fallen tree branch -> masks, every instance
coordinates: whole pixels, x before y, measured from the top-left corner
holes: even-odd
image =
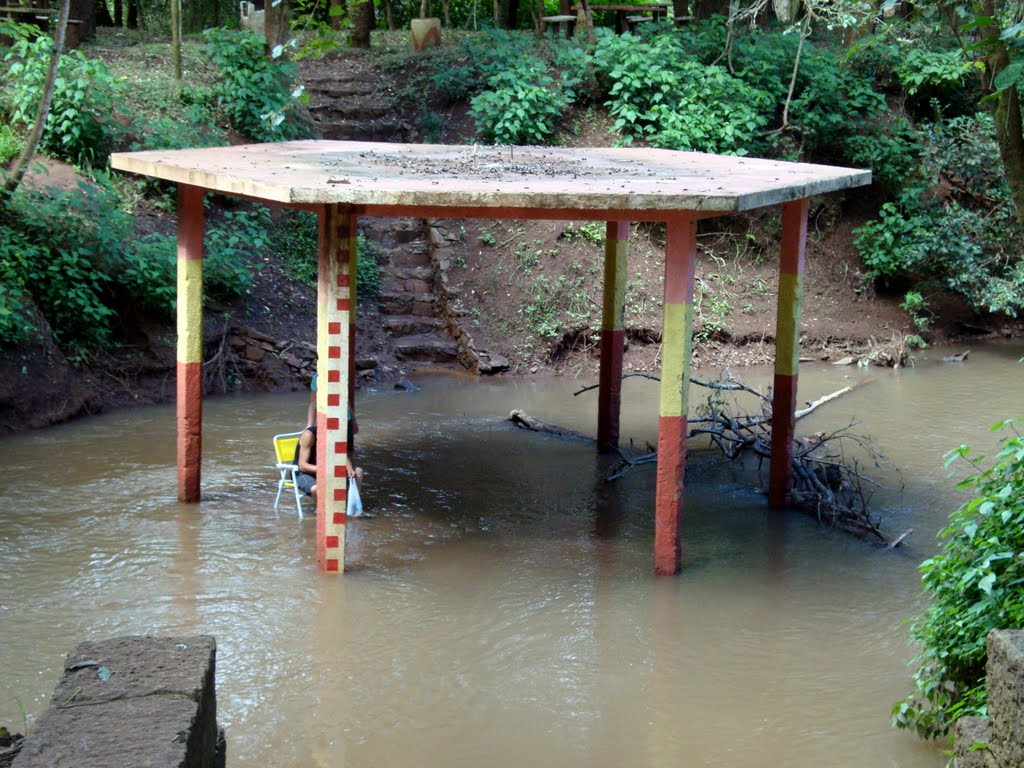
[[[869,515],[868,508],[872,493],[880,485],[862,473],[856,459],[846,457],[845,445],[855,446],[859,454],[866,453],[879,467],[881,458],[872,448],[867,439],[852,432],[852,423],[847,427],[795,438],[792,453],[792,477],[791,500],[794,505],[814,515],[823,522],[863,537],[870,536],[886,542],[878,522]],[[688,423],[688,440],[703,435],[727,460],[736,461],[747,455],[754,456],[760,467],[764,459],[771,459],[772,395],[744,384],[726,371],[720,381],[690,380],[709,390],[707,400]],[[648,445],[646,453],[638,455],[618,448],[619,464],[610,471],[606,479],[612,481],[621,478],[635,467],[657,462],[656,447]],[[522,427],[561,437],[594,441],[580,433],[548,424],[517,410],[508,417]],[[824,406],[869,383],[870,378],[812,400],[794,414],[796,420],[802,419]],[[740,412],[735,396],[741,392],[755,395],[760,408],[751,413]],[[622,378],[637,376],[658,382],[659,376],[634,372]],[[579,389],[573,396],[598,388],[593,385]],[[891,544],[896,547],[908,532]]]

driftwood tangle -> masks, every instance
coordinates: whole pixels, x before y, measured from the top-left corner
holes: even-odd
[[[829,433],[821,432],[794,439],[792,504],[816,516],[823,522],[862,537],[872,537],[884,542],[889,541],[867,510],[875,482],[863,475],[858,460],[847,456],[846,446],[856,447],[878,466],[880,458],[872,449],[867,439],[851,432],[848,426]],[[752,455],[760,463],[771,456],[771,392],[764,393],[743,383],[726,371],[718,382],[691,378],[692,383],[710,390],[707,399],[694,418],[689,420],[688,438],[706,436],[725,458],[734,461]],[[510,412],[509,419],[519,427],[565,438],[594,441],[585,435],[544,422],[518,409]],[[610,482],[618,479],[638,465],[657,462],[655,446],[648,445],[646,454],[634,454],[619,448],[620,464],[607,475]],[[821,407],[868,383],[868,379],[820,397],[796,412],[795,419],[800,420]],[[747,414],[740,411],[735,395],[741,391],[756,398],[757,408]],[[659,381],[658,376],[636,373],[622,377],[640,377]],[[574,396],[596,389],[596,384],[579,389]],[[908,530],[890,545],[897,546],[910,534]]]

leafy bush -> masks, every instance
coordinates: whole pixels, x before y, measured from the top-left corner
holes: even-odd
[[[7,164],[21,153],[23,145],[21,138],[6,124],[0,124],[0,167]]]
[[[23,235],[6,226],[0,226],[0,346],[12,346],[29,342],[34,329],[29,312],[30,298],[24,282],[35,264],[45,261],[45,255]]]
[[[645,138],[656,147],[736,154],[746,154],[758,145],[757,134],[767,126],[772,103],[770,96],[731,76],[721,67],[702,65],[684,55],[675,36],[664,35],[643,43],[628,35],[614,36],[605,34],[599,37],[596,58],[610,97],[606,104],[615,120],[614,129],[623,132],[627,138]]]
[[[908,47],[903,51],[896,72],[901,85],[908,95],[908,102],[916,114],[923,116],[935,111],[935,106],[944,114],[951,116],[962,115],[968,108],[968,102],[964,98],[966,88],[974,82],[982,63],[967,60],[959,46],[952,50],[931,50],[920,47]]]
[[[359,232],[357,250],[357,297],[366,300],[376,300],[380,292],[382,281],[380,270],[380,264],[385,255],[380,246],[375,242],[366,238],[363,234]]]
[[[919,134],[905,118],[896,117],[890,120],[871,123],[871,130],[853,133],[845,138],[845,155],[853,165],[871,168],[873,181],[891,194],[896,193],[917,168],[924,146],[921,142]]]
[[[877,218],[857,230],[857,246],[872,278],[920,285],[917,290],[948,289],[960,294],[976,309],[1015,315],[1024,309],[1024,263],[1019,250],[1019,229],[992,135],[990,116],[975,116],[927,126],[919,133],[921,149],[917,170],[895,201],[884,204]]]
[[[49,113],[42,140],[44,150],[79,164],[99,165],[105,161],[116,131],[115,108],[117,93],[116,82],[103,62],[87,58],[78,50],[61,55]],[[22,40],[16,43],[7,54],[11,122],[28,127],[34,124],[54,42],[48,37],[40,36],[34,40]]]
[[[221,131],[208,121],[203,110],[195,105],[187,105],[182,108],[180,118],[158,117],[136,127],[134,131],[141,139],[131,144],[131,151],[163,149],[182,149],[198,147],[225,146],[227,142]]]
[[[259,141],[273,141],[299,138],[308,131],[300,119],[297,108],[303,95],[302,87],[295,87],[298,72],[293,65],[278,58],[268,59],[264,53],[265,39],[250,30],[236,31],[214,28],[202,33],[206,43],[203,51],[219,69],[222,79],[217,96],[233,127],[251,139]]]
[[[1024,440],[1014,426],[1021,421],[1009,420],[995,425],[992,431],[1005,430],[1012,432],[994,458],[976,454],[965,444],[947,454],[947,466],[961,459],[971,466],[972,474],[956,486],[971,491],[975,496],[952,513],[949,524],[939,535],[942,553],[921,563],[922,583],[930,604],[911,626],[911,638],[920,645],[912,694],[893,706],[893,722],[898,727],[912,729],[925,739],[944,735],[955,720],[964,715],[985,714],[986,698],[985,682],[986,636],[991,629],[1024,627]]]
[[[498,144],[541,144],[553,131],[556,123],[572,100],[571,95],[556,85],[544,63],[535,59],[525,59],[517,62],[513,69],[497,73],[488,79],[488,89],[472,99],[470,113],[476,122],[478,134],[486,141]]]

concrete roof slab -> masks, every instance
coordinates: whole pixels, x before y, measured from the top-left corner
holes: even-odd
[[[357,206],[446,207],[494,209],[498,219],[501,209],[535,210],[539,219],[545,210],[644,211],[725,213],[748,210],[871,183],[871,171],[811,164],[645,148],[582,148],[433,145],[334,141],[297,141],[196,149],[114,153],[111,164],[116,169],[219,192],[286,204],[344,204]]]

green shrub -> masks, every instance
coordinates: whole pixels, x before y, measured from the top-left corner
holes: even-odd
[[[983,63],[968,60],[958,45],[953,50],[932,50],[920,47],[909,47],[902,51],[896,73],[901,84],[908,96],[908,102],[915,114],[922,116],[932,116],[937,107],[940,114],[951,116],[962,115],[970,103],[976,103],[976,100],[965,100],[965,92],[974,82]]]
[[[970,465],[972,474],[956,486],[971,491],[975,496],[952,513],[949,525],[940,532],[941,553],[921,563],[922,582],[929,606],[912,624],[910,635],[919,646],[913,693],[893,706],[893,721],[896,726],[911,729],[924,738],[942,737],[959,716],[985,714],[986,636],[991,629],[1024,627],[1024,441],[1014,425],[1022,422],[1011,420],[995,425],[992,431],[1010,431],[995,457],[975,454],[964,444],[947,455],[947,466],[961,459]]]
[[[252,271],[259,263],[252,256],[270,246],[270,215],[267,207],[261,206],[249,211],[226,211],[221,221],[208,227],[204,241],[204,291],[207,297],[216,300],[228,299],[248,291],[253,281]]]
[[[750,87],[718,66],[705,66],[685,56],[675,35],[664,35],[643,43],[629,35],[617,36],[604,34],[599,37],[595,56],[609,99],[606,104],[615,120],[614,129],[622,132],[628,139],[643,137],[656,147],[736,154],[746,154],[758,145],[758,135],[768,124],[772,101],[768,94]]]
[[[79,51],[72,51],[61,55],[50,108],[41,143],[44,150],[78,164],[98,166],[105,162],[115,135],[119,130],[115,112],[117,93],[116,82],[103,62],[87,58]],[[34,124],[53,46],[50,37],[41,36],[32,41],[24,40],[15,43],[5,58],[8,65],[9,91],[12,123],[28,127]]]
[[[0,226],[0,346],[12,346],[29,342],[34,331],[29,308],[31,300],[25,285],[26,280],[37,264],[45,261],[45,254],[23,235],[6,226]]]
[[[380,271],[380,263],[386,257],[379,244],[366,238],[363,234],[359,233],[357,243],[357,297],[366,300],[377,300],[382,284],[382,277]]]
[[[19,136],[5,123],[0,125],[0,166],[4,166],[20,154],[23,147],[23,142]]]
[[[158,117],[141,124],[137,123],[134,132],[141,138],[130,146],[133,151],[163,149],[181,149],[201,147],[223,146],[227,144],[226,138],[218,128],[208,121],[205,111],[196,105],[187,105],[182,107],[179,118],[165,117]]]
[[[307,134],[308,130],[300,118],[298,108],[303,92],[301,86],[295,87],[298,72],[295,66],[278,58],[269,58],[264,54],[265,38],[250,31],[235,31],[213,28],[202,33],[206,43],[203,51],[219,69],[222,79],[216,94],[233,127],[251,139],[258,141],[274,141],[298,138]]]
[[[917,130],[904,118],[897,117],[887,120],[879,120],[866,123],[870,130],[853,132],[844,139],[846,158],[855,166],[871,168],[872,180],[891,195],[897,193],[917,169],[924,146]]]
[[[572,100],[572,96],[556,85],[544,63],[535,59],[525,59],[518,62],[513,69],[497,73],[488,80],[488,89],[474,97],[471,103],[470,113],[476,122],[478,134],[486,141],[497,144],[541,144],[553,132],[556,123]]]

